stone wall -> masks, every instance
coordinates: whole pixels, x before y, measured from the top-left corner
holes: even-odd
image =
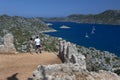
[[[14,41],[14,38],[12,34],[9,33],[5,35],[4,38],[4,44],[0,45],[0,53],[15,53],[16,51],[16,49],[15,49],[13,41]]]

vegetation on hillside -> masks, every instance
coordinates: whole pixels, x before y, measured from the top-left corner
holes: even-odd
[[[50,21],[67,21],[74,22],[83,23],[98,24],[109,24],[120,25],[120,10],[109,10],[105,11],[99,14],[90,14],[86,15],[80,14],[73,14],[66,17],[60,18],[55,17],[57,18],[43,18],[43,20]]]
[[[30,38],[31,37],[35,38],[36,35],[40,35],[38,36],[43,40],[42,43],[43,44],[47,45],[47,43],[45,43],[43,39],[46,39],[44,37],[46,36],[42,34],[41,35],[41,31],[52,30],[54,29],[49,28],[46,24],[39,19],[37,18],[27,18],[16,16],[10,17],[12,16],[3,15],[1,16],[0,17],[0,44],[3,44],[3,36],[7,33],[12,33],[14,37],[14,43],[17,51],[21,52],[25,52],[29,51],[29,49],[28,51],[29,47],[28,43]],[[46,46],[44,49],[49,50]],[[49,38],[49,39],[53,39],[54,42],[54,39],[53,38]],[[46,38],[48,38],[47,36]],[[50,42],[50,40],[48,41]],[[54,46],[51,46],[53,47],[54,47]],[[52,40],[51,42],[52,43]],[[53,45],[55,44],[52,44]]]
[[[114,68],[120,67],[120,58],[118,57],[114,54],[107,51],[102,51],[94,49],[96,48],[89,47],[91,48],[87,48],[80,46],[78,46],[78,50],[81,54],[85,55],[86,59],[87,66],[87,70],[91,71],[95,71],[104,70],[112,71],[113,67]]]

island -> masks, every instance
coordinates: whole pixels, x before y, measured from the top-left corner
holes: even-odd
[[[65,29],[71,28],[70,27],[63,25],[59,27]]]

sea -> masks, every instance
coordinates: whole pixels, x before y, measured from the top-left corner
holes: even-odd
[[[53,24],[48,26],[58,31],[54,32],[50,32],[44,33],[55,37],[60,37],[66,40],[76,44],[82,46],[89,48],[89,47],[93,47],[98,50],[105,51],[107,51],[115,54],[120,57],[120,25],[112,25],[96,24],[86,24],[71,22],[45,22],[48,23]],[[66,26],[69,28],[61,28],[61,26]]]

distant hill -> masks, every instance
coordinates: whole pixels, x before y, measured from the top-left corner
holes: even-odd
[[[41,31],[50,30],[51,28],[46,25],[44,25],[46,24],[39,19],[37,18],[27,18],[18,16],[14,16],[12,17],[7,15],[3,15],[1,16],[0,17],[0,28],[3,28],[9,31],[10,30],[15,29],[17,29],[15,28],[24,30],[28,31],[28,30],[33,32],[29,32],[31,33],[36,32],[37,33]]]
[[[81,14],[76,14],[70,15],[66,17],[60,18],[45,18],[42,20],[53,21],[67,21],[74,22],[85,23],[100,24],[107,24],[120,25],[120,10],[109,10],[105,11],[99,14],[94,14],[96,15],[92,14],[85,15]]]

